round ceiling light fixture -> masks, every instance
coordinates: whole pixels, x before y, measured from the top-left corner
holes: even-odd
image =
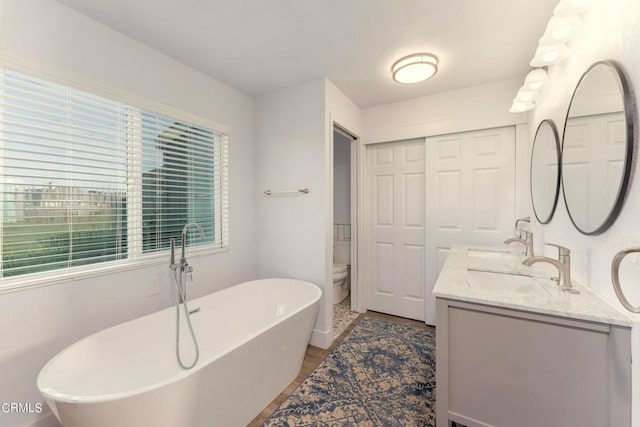
[[[395,62],[391,68],[393,80],[399,83],[408,84],[418,83],[427,80],[437,73],[438,65],[438,60],[436,56],[428,53],[417,53],[402,58]]]

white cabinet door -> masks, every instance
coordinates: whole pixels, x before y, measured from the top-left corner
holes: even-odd
[[[427,299],[426,323],[435,324],[435,299],[431,293],[450,247],[454,244],[499,245],[507,238],[512,237],[515,217],[515,128],[506,127],[426,138],[427,201],[426,214]]]
[[[365,223],[367,242],[365,253],[367,258],[365,275],[368,291],[368,309],[418,320],[424,320],[425,309],[425,145],[423,139],[413,142],[386,143],[367,146],[366,182],[365,191]]]

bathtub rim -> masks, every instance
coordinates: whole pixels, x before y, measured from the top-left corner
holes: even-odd
[[[176,375],[153,384],[121,392],[97,395],[85,396],[72,395],[65,393],[56,392],[46,388],[42,388],[41,384],[56,360],[62,357],[73,348],[94,335],[135,321],[139,319],[149,317],[166,310],[174,309],[174,305],[97,331],[82,338],[67,346],[51,358],[39,372],[36,383],[38,390],[45,399],[60,403],[83,404],[103,403],[131,397],[156,390],[194,374],[229,353],[235,350],[268,330],[318,303],[323,294],[322,289],[311,282],[303,280],[287,278],[270,278],[266,279],[258,279],[240,283],[202,296],[188,302],[193,304],[202,299],[237,286],[258,282],[282,280],[289,282],[295,282],[314,288],[315,295],[311,301],[294,310],[285,317],[278,318],[276,322],[267,323],[264,327],[257,329],[225,352],[209,359],[199,361],[193,369],[187,370],[182,370]]]

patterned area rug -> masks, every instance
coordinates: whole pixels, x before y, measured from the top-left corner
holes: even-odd
[[[398,324],[379,319],[364,317],[334,351],[325,358],[322,362],[265,422],[265,426],[435,426],[435,334],[431,331]]]

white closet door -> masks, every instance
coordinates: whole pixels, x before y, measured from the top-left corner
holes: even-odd
[[[365,274],[368,291],[368,309],[418,320],[424,320],[425,274],[425,149],[424,139],[416,142],[402,142],[371,145],[367,147],[367,154],[365,198],[365,226],[367,239],[366,252],[367,257]]]
[[[565,195],[572,209],[572,215],[581,227],[588,230],[595,230],[608,215],[618,195],[626,151],[626,131],[624,113],[613,113],[588,116],[569,119],[566,126],[572,130],[564,142],[563,149],[567,153],[563,167],[563,181],[568,188],[577,189]],[[579,213],[584,216],[576,217]]]
[[[506,239],[513,236],[515,209],[515,128],[506,127],[426,138],[427,202],[426,252],[427,262],[427,292],[426,323],[435,324],[435,299],[431,292],[452,244],[499,245]]]

